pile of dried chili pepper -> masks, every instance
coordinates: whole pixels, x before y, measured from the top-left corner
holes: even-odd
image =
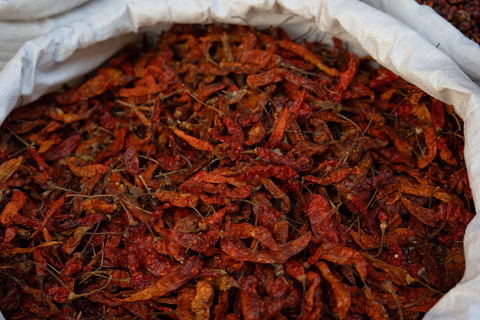
[[[452,107],[441,103],[389,71],[373,69],[371,61],[353,56],[337,40],[332,51],[318,43],[294,43],[284,31],[275,27],[262,32],[246,26],[175,25],[153,45],[127,47],[82,84],[14,111],[0,129],[0,310],[9,319],[277,319],[419,319],[462,278],[464,270],[463,236],[474,209],[463,157],[462,123]]]
[[[415,0],[420,4],[427,5],[433,8],[435,12],[451,23],[455,27],[465,35],[465,36],[479,44],[480,44],[480,5],[478,0]]]

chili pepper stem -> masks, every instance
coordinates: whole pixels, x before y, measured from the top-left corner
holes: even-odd
[[[205,217],[199,212],[197,208],[193,207],[192,207],[196,213],[200,216],[207,225],[213,230],[218,233],[221,238],[225,237],[224,236],[223,232],[220,230],[219,230],[205,219]]]
[[[69,289],[67,285],[56,275],[50,270],[49,271],[48,267],[41,264],[35,261],[32,261],[32,263],[39,267],[43,268],[44,269],[50,273],[64,288],[68,290]]]
[[[110,276],[106,284],[100,288],[97,289],[90,292],[85,293],[81,294],[77,294],[73,292],[73,291],[69,293],[68,300],[71,301],[72,301],[79,298],[93,294],[102,290],[106,288],[109,284],[112,279],[112,276]]]
[[[388,280],[380,286],[386,292],[391,294],[394,299],[396,306],[397,306],[400,318],[400,320],[403,320],[403,312],[395,290],[391,281],[389,280]]]
[[[379,252],[375,255],[372,257],[376,257],[380,255],[382,251],[383,245],[383,241],[385,233],[385,231],[388,227],[388,222],[386,221],[382,221],[380,225],[381,231],[381,241],[380,248]]]
[[[119,200],[119,202],[124,210],[126,212],[130,227],[131,226],[137,226],[138,224],[138,222],[133,220],[133,219],[129,211],[126,207],[123,202],[123,200]]]

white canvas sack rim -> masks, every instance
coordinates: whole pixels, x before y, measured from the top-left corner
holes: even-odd
[[[91,0],[70,0],[66,1],[62,0],[16,0],[12,1],[6,0],[0,0],[0,21],[31,21],[54,16],[70,11]]]

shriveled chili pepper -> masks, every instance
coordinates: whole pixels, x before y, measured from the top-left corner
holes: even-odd
[[[193,147],[199,150],[210,151],[214,150],[213,149],[213,145],[211,143],[204,141],[198,139],[193,137],[186,134],[182,131],[177,129],[174,129],[174,133],[178,136],[184,140]]]
[[[7,204],[0,215],[0,221],[3,225],[7,227],[12,225],[11,218],[16,215],[20,209],[24,206],[26,199],[26,198],[25,194],[20,191],[14,191],[12,195],[11,200]]]
[[[157,281],[155,284],[124,299],[125,302],[131,302],[135,301],[148,299],[162,296],[182,286],[186,282],[195,276],[200,270],[202,262],[198,256],[192,256],[191,258],[186,260],[183,265],[177,267],[173,269],[171,273]]]

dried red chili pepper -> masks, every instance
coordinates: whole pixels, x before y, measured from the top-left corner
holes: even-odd
[[[7,181],[15,172],[20,166],[22,162],[23,158],[21,155],[20,157],[12,159],[1,164],[0,167],[0,183],[3,183]]]
[[[53,203],[47,212],[46,212],[42,223],[36,230],[29,238],[33,238],[42,231],[43,231],[43,229],[47,224],[48,220],[62,208],[65,202],[65,196],[62,196],[62,197]]]
[[[350,295],[345,286],[330,270],[326,263],[320,261],[315,264],[326,281],[330,283],[333,292],[335,297],[335,306],[333,309],[338,315],[339,319],[344,319],[349,309],[351,304]]]
[[[191,306],[192,302],[196,295],[196,290],[193,288],[186,288],[184,289],[179,291],[178,295],[177,296],[177,310],[176,308],[177,315],[180,319],[193,320],[195,319],[195,315],[193,311]]]
[[[311,200],[307,202],[305,209],[305,213],[307,214],[310,221],[311,227],[314,235],[319,237],[325,241],[335,243],[339,241],[338,235],[335,232],[331,215],[330,205],[327,201],[323,196],[318,194],[313,194]]]
[[[279,46],[287,50],[289,50],[299,55],[306,61],[310,62],[316,66],[322,71],[332,76],[339,76],[339,71],[324,65],[318,57],[313,54],[313,53],[303,46],[299,44],[295,43],[291,41],[282,40],[278,42]]]
[[[299,319],[316,319],[320,317],[322,309],[321,292],[320,283],[321,279],[318,273],[312,272],[310,271],[306,273],[307,279],[307,283],[309,283],[309,287],[305,294],[305,305],[302,311],[301,318]]]
[[[20,191],[14,191],[11,199],[5,207],[0,215],[0,221],[3,225],[8,227],[12,225],[11,218],[16,215],[20,209],[24,206],[26,199],[26,198],[25,194]]]
[[[158,190],[156,194],[157,198],[161,201],[167,202],[175,206],[180,207],[194,207],[197,205],[198,201],[199,200],[197,196],[191,194],[185,193],[178,193],[180,192],[161,190],[162,189]]]
[[[195,313],[195,319],[206,320],[210,319],[210,310],[213,304],[214,294],[214,290],[211,284],[207,281],[201,281],[197,283],[196,290],[196,294],[191,304],[192,311]]]
[[[165,276],[159,280],[153,285],[126,298],[122,301],[131,302],[140,300],[144,300],[162,296],[180,287],[185,283],[195,276],[200,270],[202,262],[198,256],[192,256],[184,262],[184,264],[173,269],[171,273]]]
[[[312,235],[310,232],[292,241],[282,245],[278,245],[276,250],[269,249],[263,250],[258,250],[248,249],[241,241],[232,239],[229,237],[224,237],[221,242],[221,250],[234,258],[241,261],[250,261],[258,263],[283,263],[290,258],[303,250],[308,244]]]
[[[210,143],[193,137],[186,134],[182,131],[177,129],[173,129],[174,133],[178,136],[184,140],[189,144],[196,149],[201,150],[208,151],[212,151],[214,146]]]
[[[288,118],[289,112],[287,108],[284,108],[280,114],[278,119],[275,124],[275,126],[272,133],[269,138],[269,139],[265,145],[265,148],[269,149],[273,147],[276,143],[282,139],[286,125],[287,120]]]
[[[74,134],[57,145],[50,148],[45,152],[41,154],[45,161],[51,161],[59,159],[64,157],[68,155],[77,148],[81,141],[81,138],[79,134]]]

